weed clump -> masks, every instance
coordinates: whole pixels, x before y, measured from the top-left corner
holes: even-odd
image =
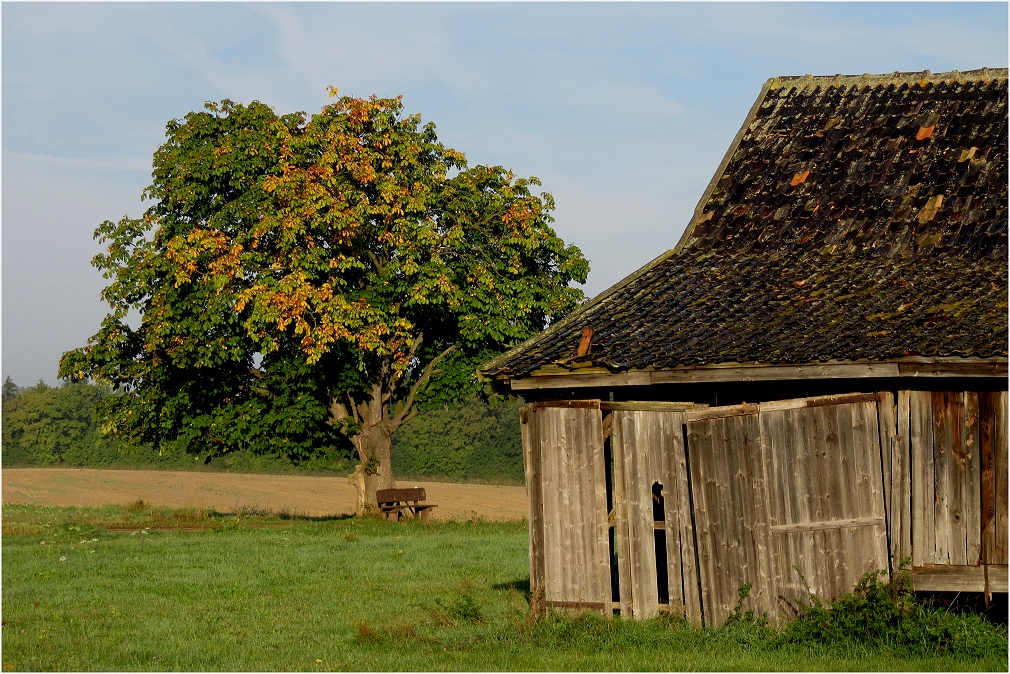
[[[884,571],[870,572],[864,575],[851,593],[847,593],[826,605],[811,594],[808,600],[799,602],[799,615],[782,629],[776,641],[786,644],[863,645],[902,652],[934,653],[979,657],[1007,652],[1007,634],[978,614],[955,614],[916,599],[911,576],[906,569],[900,569],[889,582]]]
[[[445,602],[440,599],[436,598],[435,603],[448,617],[451,621],[468,622],[479,624],[484,623],[484,618],[482,610],[473,597],[468,591],[460,595],[457,599]]]

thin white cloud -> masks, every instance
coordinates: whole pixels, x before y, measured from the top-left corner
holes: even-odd
[[[151,156],[93,157],[75,157],[57,156],[39,153],[27,153],[7,150],[3,154],[4,167],[5,171],[18,170],[16,164],[22,164],[28,169],[35,167],[75,170],[126,171],[136,171],[150,173],[151,169]]]

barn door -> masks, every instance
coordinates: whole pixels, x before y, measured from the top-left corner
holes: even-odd
[[[689,403],[602,403],[611,416],[613,461],[613,498],[618,562],[619,604],[622,615],[648,619],[655,616],[661,608],[684,614],[690,619],[700,621],[700,612],[683,430],[685,411],[694,406]]]
[[[611,612],[611,589],[602,419],[599,400],[533,403],[526,405],[521,413],[524,454],[529,505],[531,583],[532,605],[589,610],[605,614]]]
[[[709,625],[721,625],[737,603],[739,589],[746,584],[752,585],[746,608],[773,615],[775,589],[769,570],[768,542],[769,536],[758,412],[757,405],[740,405],[687,413],[687,451],[689,457],[704,621]]]
[[[762,448],[767,460],[766,487],[771,544],[768,549],[780,613],[797,599],[806,599],[808,590],[825,601],[851,591],[865,572],[889,569],[877,405],[875,394],[854,394],[769,403],[760,406]]]
[[[687,432],[704,617],[707,624],[720,625],[736,605],[740,587],[751,583],[750,597],[744,607],[767,613],[774,623],[789,617],[796,599],[807,598],[807,588],[824,601],[851,590],[865,571],[888,568],[887,545],[875,394],[854,394],[718,408],[687,413]]]

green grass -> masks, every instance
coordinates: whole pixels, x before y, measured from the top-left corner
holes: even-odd
[[[155,510],[138,504],[132,508],[76,509],[5,505],[3,511],[2,661],[4,670],[915,670],[1006,670],[1006,629],[967,615],[941,618],[957,637],[933,648],[875,642],[792,640],[746,620],[719,630],[696,629],[671,616],[644,623],[595,617],[574,618],[556,615],[534,621],[528,617],[527,533],[525,523],[443,522],[426,525],[365,520],[311,520],[273,515],[220,516],[212,512]]]

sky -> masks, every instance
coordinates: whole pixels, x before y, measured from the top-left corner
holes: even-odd
[[[107,282],[89,263],[100,247],[91,235],[103,220],[143,214],[141,194],[150,181],[151,156],[164,139],[165,124],[213,100],[262,101],[280,112],[315,112],[328,102],[328,85],[354,96],[403,96],[405,110],[436,124],[441,142],[465,153],[471,164],[502,165],[523,176],[537,176],[556,200],[555,229],[564,240],[579,246],[592,263],[585,293],[593,297],[676,244],[698,201],[764,83],[773,76],[966,70],[1008,66],[1008,7],[1006,3],[500,3],[2,3],[2,16],[2,375],[24,386],[40,380],[55,384],[60,354],[86,343],[108,311],[98,295]]]

